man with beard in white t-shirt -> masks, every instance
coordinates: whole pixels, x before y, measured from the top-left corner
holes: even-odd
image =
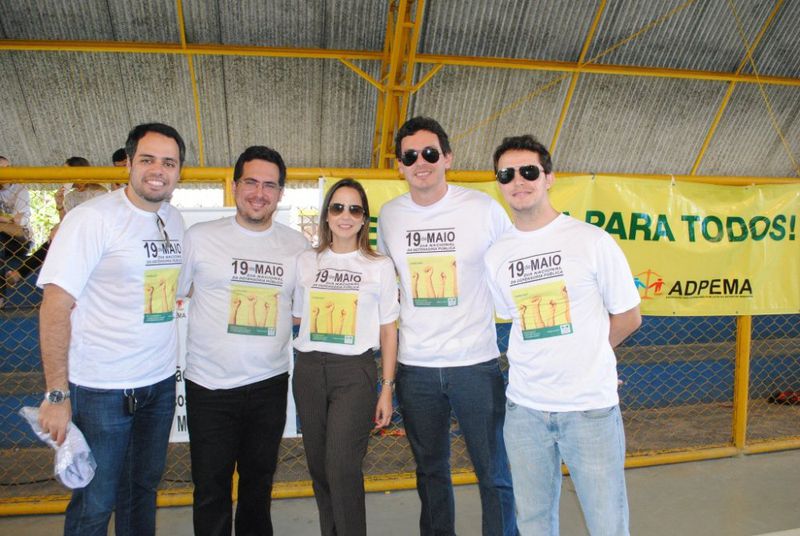
[[[67,213],[51,245],[36,285],[44,288],[40,316],[41,351],[47,390],[38,415],[42,429],[61,445],[71,420],[83,433],[98,465],[93,479],[86,487],[74,490],[65,516],[65,535],[107,535],[110,516],[114,512],[116,535],[151,535],[155,533],[156,491],[163,472],[175,405],[175,376],[178,342],[174,311],[176,286],[182,260],[181,247],[185,223],[179,211],[166,202],[176,186],[185,157],[185,143],[174,128],[157,122],[134,127],[127,140],[129,179],[127,187],[86,201]]]
[[[280,153],[266,146],[250,146],[240,155],[234,168],[233,191],[236,207],[235,216],[193,225],[186,233],[183,268],[179,287],[181,295],[191,294],[187,343],[186,368],[187,417],[194,488],[193,517],[195,535],[230,536],[232,525],[232,478],[235,467],[239,475],[235,527],[236,534],[271,535],[270,499],[279,446],[285,424],[292,327],[291,306],[298,255],[309,246],[301,233],[273,220],[283,193],[287,170]]]
[[[446,183],[445,172],[451,165],[453,156],[445,130],[433,119],[415,116],[398,130],[395,141],[399,168],[408,183],[409,191],[381,207],[378,225],[378,249],[394,260],[401,286],[400,340],[398,357],[397,394],[407,435],[417,466],[417,487],[421,502],[420,531],[422,535],[455,535],[454,499],[450,471],[450,445],[451,411],[455,414],[478,479],[482,509],[482,534],[496,536],[516,535],[511,480],[502,435],[504,415],[504,379],[499,366],[495,324],[483,258],[490,245],[512,226],[501,206],[484,193]]]
[[[513,476],[518,526],[522,535],[559,535],[559,501],[562,478],[561,460],[568,466],[590,534],[617,536],[629,534],[628,511],[624,473],[625,441],[617,391],[616,360],[613,349],[640,326],[639,298],[630,269],[620,248],[606,231],[558,212],[550,203],[548,191],[555,181],[549,151],[530,135],[505,138],[494,154],[494,167],[501,192],[513,212],[515,228],[503,235],[489,250],[485,260],[497,312],[500,317],[513,319],[508,355],[510,365],[504,437]]]

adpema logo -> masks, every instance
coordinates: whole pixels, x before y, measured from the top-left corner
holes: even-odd
[[[748,298],[753,296],[752,284],[748,278],[737,278],[685,279],[666,282],[661,274],[649,269],[634,275],[634,282],[642,300],[648,300],[663,296],[668,299],[697,298]]]
[[[648,268],[647,270],[634,275],[634,282],[642,300],[646,300],[661,296],[664,290],[664,281],[661,275]]]

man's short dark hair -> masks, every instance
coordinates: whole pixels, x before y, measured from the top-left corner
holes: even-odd
[[[165,124],[159,123],[147,123],[138,125],[131,130],[128,136],[125,146],[126,155],[131,159],[136,153],[138,143],[147,133],[154,132],[173,139],[177,143],[179,150],[179,163],[182,167],[185,160],[185,144],[182,138],[175,128]]]
[[[249,146],[238,158],[234,168],[233,180],[238,181],[241,177],[243,173],[243,168],[246,162],[253,160],[261,160],[275,164],[279,170],[279,184],[282,188],[285,184],[286,178],[286,166],[280,154],[275,150],[265,146]]]
[[[90,167],[90,163],[86,158],[77,156],[69,157],[65,162],[65,164],[70,167]]]
[[[437,136],[440,147],[444,155],[449,155],[452,151],[449,142],[448,136],[440,124],[435,120],[431,118],[421,116],[417,116],[406,121],[400,128],[395,137],[395,154],[398,160],[401,158],[401,143],[403,138],[413,135],[422,130],[431,132]]]
[[[127,160],[127,155],[125,149],[126,148],[120,148],[115,151],[114,152],[112,156],[112,163],[120,162],[123,161]]]
[[[493,161],[494,171],[497,172],[499,159],[505,152],[515,150],[530,151],[538,154],[541,165],[546,174],[552,173],[553,166],[551,156],[549,152],[544,145],[531,135],[527,134],[526,135],[507,137],[503,139],[501,143],[496,149],[493,156]]]

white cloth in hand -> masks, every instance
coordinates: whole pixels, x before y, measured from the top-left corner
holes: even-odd
[[[96,462],[92,453],[82,433],[74,423],[69,423],[65,440],[59,447],[48,433],[43,432],[38,422],[39,408],[26,406],[20,409],[19,413],[29,424],[37,437],[55,449],[55,455],[54,472],[55,476],[62,484],[71,489],[82,488],[89,484],[95,474]]]

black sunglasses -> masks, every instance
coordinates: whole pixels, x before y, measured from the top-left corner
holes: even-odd
[[[336,216],[337,216],[343,213],[346,208],[352,216],[357,217],[362,217],[365,213],[365,208],[359,205],[350,205],[348,206],[341,203],[331,203],[328,207],[328,212]]]
[[[436,163],[440,157],[440,153],[436,148],[430,147],[426,147],[421,152],[422,157],[429,163]],[[402,154],[400,159],[404,166],[412,166],[417,160],[420,152],[413,150],[408,150],[403,153]]]
[[[528,165],[517,168],[521,176],[528,181],[535,181],[540,177],[541,171],[539,167],[534,165]],[[501,169],[496,172],[497,181],[501,184],[507,184],[511,182],[515,175],[515,168],[511,167]]]

